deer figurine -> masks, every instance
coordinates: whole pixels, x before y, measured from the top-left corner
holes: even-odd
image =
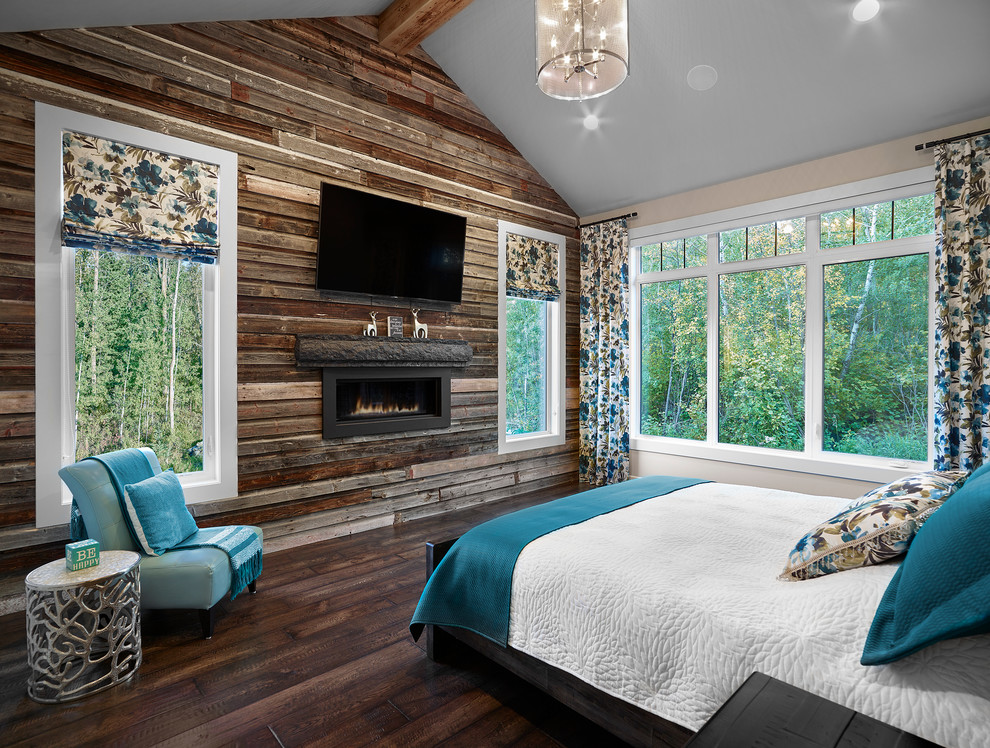
[[[366,325],[363,331],[363,335],[368,336],[377,336],[377,312],[373,310],[370,314],[372,322]]]
[[[428,337],[428,325],[419,322],[418,317],[418,313],[421,309],[415,308],[411,310],[414,320],[414,326],[413,337],[425,339]]]

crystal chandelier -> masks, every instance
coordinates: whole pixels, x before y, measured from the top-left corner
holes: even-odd
[[[570,100],[583,100],[597,97],[612,91],[624,81],[628,72],[627,0],[536,0],[536,21],[538,85],[543,92],[554,98]]]

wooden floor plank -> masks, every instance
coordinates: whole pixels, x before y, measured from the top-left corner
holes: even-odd
[[[477,746],[506,745],[515,745],[525,738],[533,739],[533,733],[537,734],[544,745],[557,745],[557,742],[525,721],[519,720],[516,712],[509,707],[501,706],[482,718],[437,745],[450,747],[470,745]]]
[[[468,655],[450,664],[432,663],[408,633],[408,624],[425,580],[424,542],[455,537],[483,520],[563,495],[560,491],[529,495],[266,555],[257,594],[224,601],[213,640],[201,640],[197,615],[181,611],[145,611],[142,617],[143,663],[134,679],[111,690],[62,705],[40,705],[26,697],[27,667],[24,613],[0,616],[0,733],[4,746],[165,745],[206,747],[233,744],[286,748],[308,745],[461,746],[608,746],[615,742],[597,727],[491,663]]]

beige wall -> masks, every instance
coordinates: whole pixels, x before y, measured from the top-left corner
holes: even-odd
[[[632,450],[631,455],[631,474],[636,477],[651,475],[675,475],[752,486],[822,495],[856,498],[879,484],[870,482],[734,463]]]
[[[629,212],[637,212],[638,216],[627,221],[630,229],[716,211],[896,173],[929,165],[933,162],[933,150],[914,151],[915,144],[990,128],[990,116],[880,144],[764,173],[617,209],[581,218],[582,224]]]
[[[933,150],[914,151],[915,144],[990,128],[988,117],[784,168],[582,218],[582,223],[593,221],[628,212],[637,212],[638,216],[629,220],[629,228],[635,228],[741,206],[896,173],[930,165],[933,159]],[[853,498],[874,487],[874,483],[724,462],[633,450],[631,457],[632,475],[674,474],[742,484]]]

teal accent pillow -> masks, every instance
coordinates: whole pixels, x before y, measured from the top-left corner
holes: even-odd
[[[135,484],[124,485],[124,503],[135,535],[135,539],[147,555],[158,556],[174,547],[198,530],[196,523],[186,506],[182,486],[173,471],[169,470]]]
[[[990,544],[986,541],[990,526],[990,463],[973,473],[960,488],[946,500],[917,533],[901,565],[890,582],[879,605],[864,646],[861,663],[865,665],[883,664],[898,660],[942,640],[990,632]]]

